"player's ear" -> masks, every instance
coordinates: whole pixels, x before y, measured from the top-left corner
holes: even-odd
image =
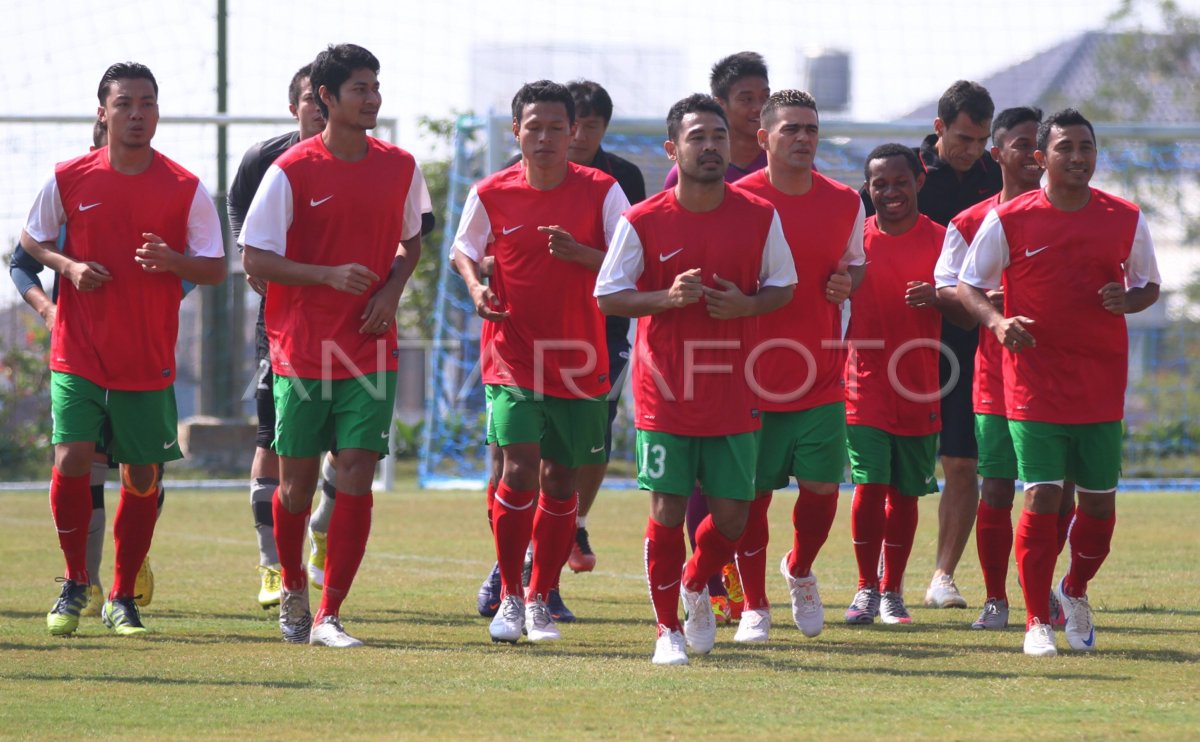
[[[760,128],[757,132],[757,140],[759,147],[765,151],[767,149],[768,133],[765,128]]]
[[[916,190],[919,194],[925,183],[926,179],[925,173],[917,174],[916,181]]]
[[[107,124],[106,111],[104,106],[98,106],[97,111],[97,119],[102,122]]]
[[[994,161],[999,162],[1000,158],[1000,148],[997,146],[992,146],[989,151],[991,156]]]
[[[515,137],[519,137],[520,124],[519,120],[514,118],[512,121],[512,132]]]
[[[1046,169],[1046,157],[1045,152],[1039,149],[1034,151],[1034,157],[1035,161],[1043,170]]]
[[[330,107],[331,103],[335,98],[325,85],[321,85],[317,92],[318,97],[325,105],[327,110]]]
[[[944,122],[939,117],[935,117],[933,124],[936,135],[940,138],[945,134],[946,127]]]
[[[673,161],[677,161],[677,148],[675,142],[669,139],[664,142],[664,149],[669,159]]]

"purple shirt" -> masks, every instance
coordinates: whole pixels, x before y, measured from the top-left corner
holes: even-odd
[[[765,168],[767,164],[767,154],[763,149],[754,160],[744,169],[732,163],[728,164],[724,180],[728,183],[736,182],[747,175]],[[678,173],[677,166],[673,166],[665,178],[663,190],[672,189],[678,182]]]

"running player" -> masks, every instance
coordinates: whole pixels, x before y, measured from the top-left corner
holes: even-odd
[[[279,484],[278,457],[270,447],[274,439],[275,415],[272,379],[264,319],[266,283],[261,280],[247,276],[247,283],[264,299],[260,301],[256,333],[256,357],[258,373],[255,395],[258,421],[256,448],[251,470],[250,502],[258,541],[260,584],[258,602],[264,609],[279,604],[281,588],[278,557],[273,534],[272,497]],[[258,188],[267,170],[277,157],[297,143],[322,132],[325,122],[311,87],[311,64],[306,64],[294,74],[288,86],[289,111],[298,123],[298,129],[257,143],[247,150],[230,189],[227,204],[230,227],[236,242],[240,235],[243,222]]]
[[[493,642],[516,642],[524,629],[532,642],[562,638],[546,603],[573,544],[578,497],[574,487],[577,468],[604,461],[605,399],[610,387],[604,341],[604,320],[590,294],[597,271],[627,200],[619,184],[606,173],[568,161],[567,151],[576,128],[574,100],[565,86],[545,80],[524,85],[512,99],[512,126],[523,156],[520,162],[485,178],[469,192],[451,257],[465,281],[480,316],[484,318],[481,359],[489,399],[488,436],[502,449],[502,475],[493,495],[492,525],[502,585],[502,602],[488,629]],[[523,556],[532,540],[533,553],[529,587],[522,591]],[[487,252],[495,259],[490,286],[483,283],[479,267]]]
[[[1046,170],[1047,185],[995,207],[985,218],[964,261],[958,297],[1009,352],[1004,355],[1005,402],[1021,480],[1025,483],[1025,500],[1015,539],[1017,565],[1027,610],[1024,652],[1035,657],[1057,655],[1048,601],[1056,559],[1056,532],[1064,481],[1070,476],[1076,481],[1078,504],[1070,531],[1071,563],[1055,590],[1066,617],[1065,631],[1070,648],[1084,652],[1095,649],[1095,630],[1086,588],[1108,555],[1115,522],[1116,488],[1121,468],[1122,422],[1128,367],[1128,336],[1124,315],[1144,310],[1157,300],[1161,281],[1146,220],[1137,206],[1090,186],[1098,153],[1091,123],[1073,108],[1050,115],[1038,128],[1036,159]],[[989,302],[985,292],[1005,286],[1003,315]]]
[[[114,522],[115,578],[102,612],[103,622],[121,636],[145,633],[136,602],[136,577],[149,550],[157,517],[162,462],[180,458],[173,386],[178,315],[183,279],[198,284],[219,284],[226,272],[220,224],[210,197],[196,177],[150,147],[158,122],[158,86],[150,69],[132,62],[111,65],[100,80],[98,116],[108,128],[109,145],[59,165],[36,199],[21,238],[22,247],[35,259],[68,279],[61,283],[51,347],[51,400],[54,416],[55,459],[50,492],[51,508],[67,567],[61,594],[46,619],[52,635],[74,633],[88,596],[87,539],[92,500],[89,488],[96,444],[105,429],[111,431],[111,455],[120,465],[122,489]],[[68,235],[60,253],[54,243],[65,223]]]
[[[945,229],[917,211],[917,195],[926,177],[920,161],[912,150],[897,144],[884,144],[869,153],[865,166],[866,187],[876,212],[864,225],[864,250],[870,270],[851,302],[851,318],[847,334],[850,350],[846,366],[847,438],[855,492],[851,520],[852,537],[859,573],[858,590],[844,617],[847,623],[872,623],[877,614],[885,624],[912,623],[902,595],[903,577],[917,528],[917,499],[936,488],[934,477],[936,440],[939,427],[938,349],[941,321],[932,273],[944,241]]]
[[[668,112],[666,151],[681,173],[676,187],[658,194],[626,212],[594,289],[604,313],[639,318],[633,370],[639,487],[650,492],[651,506],[645,545],[646,570],[658,633],[654,664],[687,664],[685,642],[701,655],[712,650],[717,628],[706,584],[731,560],[754,498],[755,432],[760,426],[755,396],[745,370],[759,315],[783,307],[792,297],[797,275],[778,215],[768,202],[725,184],[730,132],[723,109],[712,97],[696,94],[677,102]],[[684,523],[687,501],[699,480],[711,511],[697,529],[696,548],[685,565]],[[686,619],[681,628],[677,611],[682,592]]]
[[[395,391],[398,350],[393,322],[400,297],[421,253],[421,211],[426,184],[411,154],[366,134],[376,126],[380,100],[377,58],[363,47],[343,43],[321,52],[311,65],[311,83],[326,124],[322,133],[292,146],[268,168],[247,215],[240,238],[247,275],[267,281],[265,320],[272,361],[276,407],[275,449],[279,456],[280,483],[272,503],[275,540],[281,567],[280,627],[285,641],[339,647],[361,646],[342,626],[339,612],[363,557],[370,528],[373,501],[371,488],[378,457],[387,453]],[[303,540],[322,455],[337,440],[339,447],[336,466],[337,502],[329,526],[322,598],[315,619],[310,613],[307,575],[303,566]]]
[[[856,191],[812,171],[819,138],[819,116],[815,100],[806,92],[786,90],[773,93],[763,108],[759,140],[767,155],[767,167],[737,182],[737,186],[772,203],[779,214],[795,264],[806,266],[792,301],[760,325],[754,370],[764,418],[758,435],[757,494],[735,556],[746,601],[734,641],[767,641],[771,618],[765,583],[768,537],[768,512],[773,490],[787,487],[790,476],[796,477],[800,489],[792,512],[793,548],[783,558],[779,569],[788,583],[794,621],[806,636],[815,636],[822,631],[824,612],[812,563],[827,538],[836,513],[838,489],[846,462],[845,402],[842,378],[846,355],[840,344],[842,329],[841,306],[864,277],[863,233],[864,209]]]

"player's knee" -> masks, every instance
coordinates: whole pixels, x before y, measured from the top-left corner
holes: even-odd
[[[121,473],[122,489],[130,494],[140,497],[156,496],[158,492],[158,466],[154,464],[123,464],[120,469]]]
[[[80,476],[90,473],[95,450],[94,444],[89,442],[70,442],[55,445],[55,467],[63,476]]]

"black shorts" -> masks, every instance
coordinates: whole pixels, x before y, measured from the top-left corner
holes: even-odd
[[[605,435],[605,456],[607,461],[611,456],[612,442],[612,427],[618,412],[620,391],[624,381],[622,375],[629,361],[630,347],[628,340],[628,333],[630,322],[628,318],[608,316],[606,320],[606,341],[609,363],[609,380],[612,387],[609,396],[608,420]]]
[[[258,420],[256,435],[256,447],[271,450],[274,440],[276,416],[273,394],[273,374],[269,360],[261,359],[259,363],[255,393],[256,408]]]
[[[978,328],[966,331],[944,320],[942,326],[942,343],[951,350],[958,361],[959,375],[956,383],[941,401],[942,429],[939,442],[939,456],[966,458],[978,458],[978,450],[975,436],[972,391],[974,371],[974,360],[979,334]],[[950,378],[951,368],[949,359],[942,353],[939,365],[939,380],[944,387]]]

